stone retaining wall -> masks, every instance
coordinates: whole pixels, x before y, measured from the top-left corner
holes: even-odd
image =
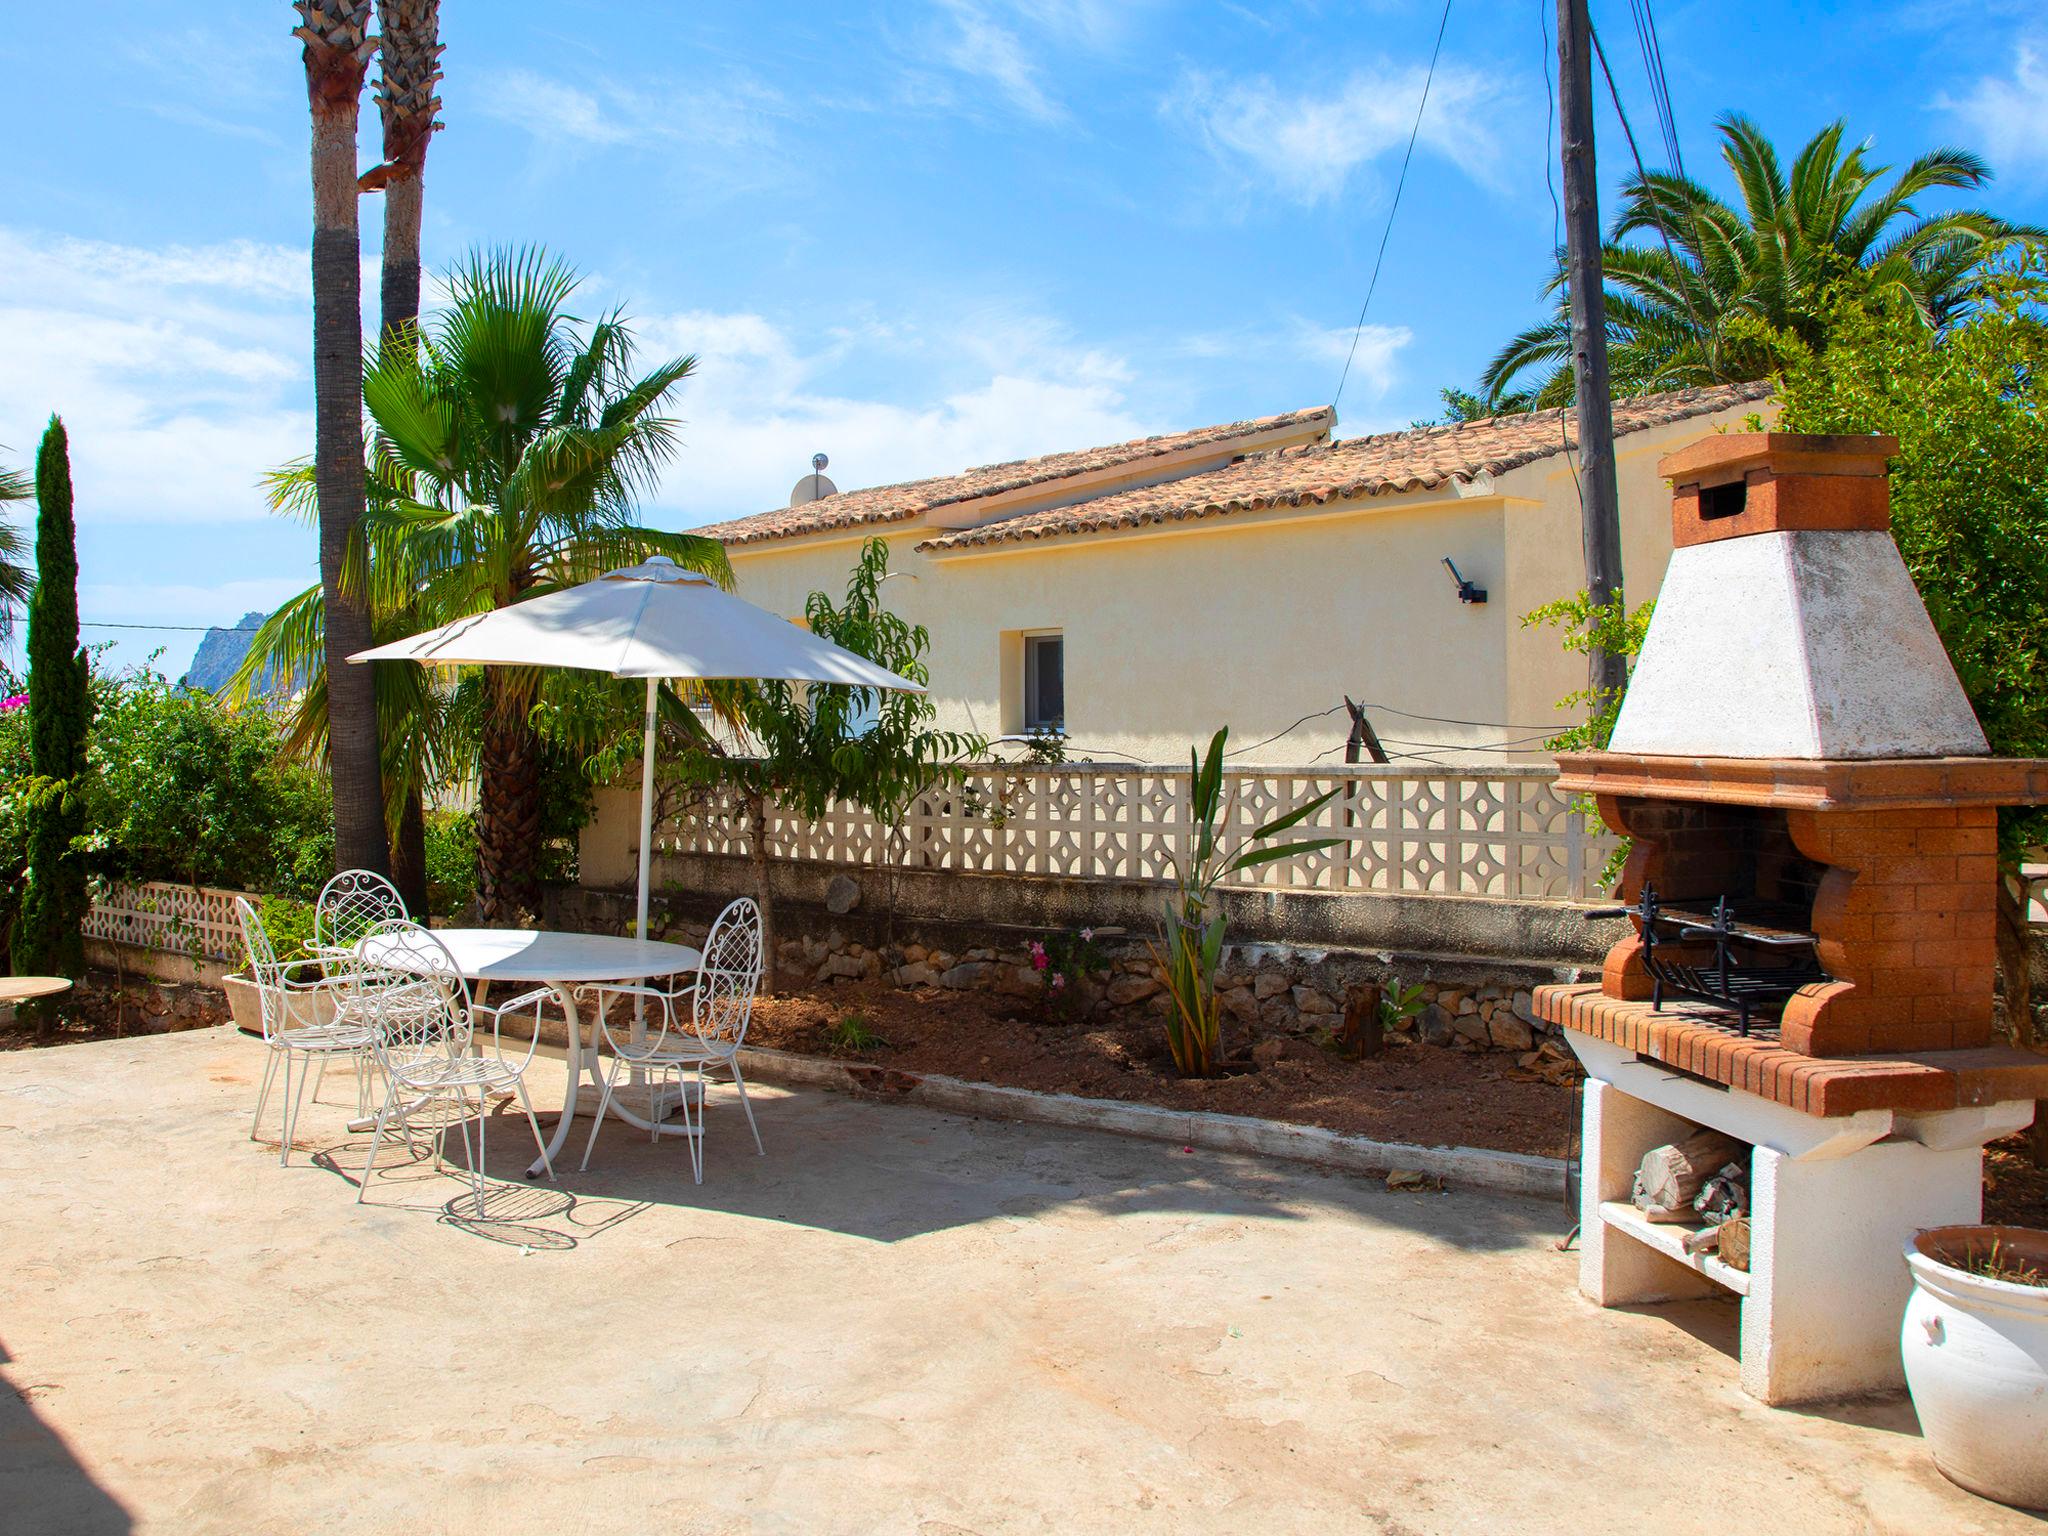
[[[1310,1038],[1341,1023],[1345,995],[1357,982],[1421,986],[1427,1007],[1400,1027],[1423,1043],[1454,1049],[1530,1052],[1553,1032],[1531,1014],[1530,993],[1539,984],[1597,974],[1597,968],[1499,957],[1248,942],[1227,947],[1219,981],[1226,1021],[1252,1040]],[[1057,929],[903,920],[778,902],[779,984],[829,986],[840,981],[880,982],[906,989],[929,988],[997,995],[1035,1009],[1044,995],[1041,975],[1033,966],[1030,945]],[[1107,974],[1075,981],[1060,1007],[1067,1016],[1106,1019],[1163,1018],[1168,1007],[1162,976],[1143,935],[1108,926],[1092,931],[1111,963]],[[549,893],[547,919],[554,926],[594,931],[628,932],[633,915],[630,896],[565,887]],[[686,944],[701,940],[718,905],[715,899],[671,896],[653,906],[652,931]]]

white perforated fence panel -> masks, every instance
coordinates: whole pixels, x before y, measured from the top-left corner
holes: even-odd
[[[1339,846],[1253,867],[1229,881],[1240,887],[1481,896],[1526,900],[1585,901],[1600,897],[1599,877],[1616,845],[1611,835],[1589,833],[1585,818],[1556,790],[1552,770],[1532,766],[1471,773],[1368,769],[1244,769],[1227,774],[1226,850],[1242,847],[1249,832],[1332,789],[1338,793],[1283,839],[1339,839]],[[1026,876],[1138,881],[1168,879],[1190,836],[1188,771],[1145,767],[976,768],[961,786],[922,795],[893,834],[855,807],[836,805],[814,823],[771,808],[766,837],[770,858]],[[715,789],[656,831],[658,852],[751,855],[743,807],[734,795]]]

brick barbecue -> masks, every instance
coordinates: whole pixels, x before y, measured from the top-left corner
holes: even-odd
[[[2048,1060],[1993,1042],[1997,807],[2048,801],[2048,762],[1994,759],[1889,533],[1887,440],[1757,433],[1709,437],[1665,458],[1658,467],[1673,483],[1674,558],[1608,751],[1562,755],[1560,787],[1594,798],[1606,823],[1632,838],[1620,887],[1634,930],[1608,953],[1600,984],[1540,988],[1535,1010],[1561,1027],[1586,1066],[1583,1290],[1608,1305],[1729,1288],[1744,1294],[1743,1381],[1755,1396],[1782,1403],[1893,1385],[1899,1378],[1896,1332],[1907,1281],[1899,1249],[1919,1226],[1978,1219],[1982,1141],[2024,1125],[2048,1087]],[[1634,1219],[1622,1199],[1631,1158],[1696,1124],[1720,1129],[1753,1145],[1754,1239],[1747,1273],[1692,1258]]]

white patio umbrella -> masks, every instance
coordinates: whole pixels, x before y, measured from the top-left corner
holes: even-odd
[[[656,693],[660,680],[774,680],[841,684],[922,693],[923,687],[720,588],[708,578],[658,556],[574,587],[472,616],[348,657],[349,661],[408,660],[436,666],[486,665],[564,667],[646,679],[636,933],[647,936],[656,727]]]

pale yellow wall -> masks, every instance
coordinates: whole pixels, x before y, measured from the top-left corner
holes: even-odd
[[[1503,476],[1497,488],[1516,496],[1508,515],[1507,562],[1516,616],[1585,587],[1579,496],[1565,459],[1558,455]],[[1654,468],[1661,457],[1715,430],[1739,430],[1756,405],[1750,404],[1726,411],[1628,435],[1618,440],[1617,479],[1622,527],[1624,589],[1631,607],[1655,597],[1671,553],[1669,487]],[[1554,627],[1522,631],[1510,640],[1509,721],[1542,726],[1566,718],[1555,709],[1556,701],[1586,685],[1586,659],[1561,650]],[[1767,404],[1761,409],[1767,420],[1774,413]]]
[[[1339,506],[1211,519],[1151,530],[1002,545],[971,554],[926,556],[913,547],[933,531],[910,524],[887,530],[893,575],[883,590],[892,609],[932,631],[931,678],[941,726],[997,736],[1016,729],[1020,693],[1019,633],[1053,629],[1064,633],[1068,735],[1079,751],[1145,761],[1184,762],[1190,744],[1228,723],[1235,746],[1254,744],[1348,695],[1372,703],[1381,736],[1441,745],[1435,754],[1477,763],[1508,759],[1462,749],[1503,743],[1560,721],[1553,703],[1580,683],[1584,662],[1561,652],[1553,632],[1520,627],[1523,612],[1582,586],[1576,495],[1560,459],[1502,475],[1490,496],[1365,497]],[[1706,418],[1625,438],[1619,461],[1629,595],[1650,596],[1669,556],[1668,496],[1654,460],[1716,424]],[[841,593],[860,537],[830,536],[732,549],[740,595],[790,617],[812,589]],[[1303,763],[1342,743],[1348,724],[1341,711],[1241,757],[1240,762]],[[1490,597],[1485,605],[1462,605],[1440,560],[1448,554]],[[1491,723],[1475,727],[1412,718],[1392,711]]]

